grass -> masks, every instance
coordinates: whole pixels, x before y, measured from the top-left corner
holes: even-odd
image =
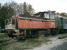
[[[67,38],[67,34],[63,34],[59,35],[58,39],[62,39]]]
[[[5,36],[5,34],[0,34],[0,37],[2,37],[0,38],[0,41],[2,41],[1,44],[3,44],[3,45],[1,45],[2,47],[0,47],[0,50],[27,50],[27,49],[31,49],[35,47],[40,46],[42,43],[47,43],[47,41],[49,41],[47,37],[44,37],[43,35],[39,36],[38,38],[30,38],[23,41],[21,40],[22,41],[14,40],[14,39],[9,39],[7,36]],[[11,42],[9,42],[10,40]],[[5,46],[4,44],[6,44]],[[5,38],[5,39],[4,39]],[[7,40],[8,39],[8,40]],[[3,43],[4,43],[4,44]]]
[[[48,37],[43,37],[45,36],[41,35],[37,38],[29,38],[23,41],[24,40],[17,40],[11,39],[5,34],[0,34],[0,50],[24,50],[31,49],[35,47],[37,47],[44,43],[44,44],[48,42],[49,41]],[[62,34],[57,38],[62,39],[67,37],[67,34]]]

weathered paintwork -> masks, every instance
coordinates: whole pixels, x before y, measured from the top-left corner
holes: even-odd
[[[20,19],[18,21],[18,28],[23,29],[42,29],[55,28],[55,26],[56,28],[55,23],[54,21],[43,21],[45,22],[39,21],[28,20],[24,20]]]

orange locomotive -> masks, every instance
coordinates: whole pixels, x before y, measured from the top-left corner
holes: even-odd
[[[42,31],[42,30],[48,32],[48,31],[45,30],[50,30],[50,31],[56,28],[56,23],[55,23],[55,11],[45,11],[45,12],[39,12],[40,13],[34,14],[33,16],[30,16],[29,17],[21,14],[15,17],[12,17],[11,21],[13,21],[9,25],[11,24],[11,26],[8,27],[6,24],[7,27],[5,28],[10,35],[10,32],[12,32],[11,34],[13,35],[14,34],[15,37],[18,37],[19,36],[19,37],[22,37],[25,38],[25,37],[30,37],[29,35],[33,35],[33,36],[36,35],[38,31]],[[9,28],[9,27],[12,27],[12,28]],[[14,26],[14,27],[13,27]],[[14,33],[15,33],[15,34]],[[47,34],[48,34],[48,33]]]

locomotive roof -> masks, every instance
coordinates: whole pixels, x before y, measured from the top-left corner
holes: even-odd
[[[45,18],[40,17],[30,16],[31,17],[24,16],[18,16],[19,19],[24,19],[29,20],[40,21],[54,21],[56,20],[52,20]]]
[[[42,12],[39,12],[33,15],[37,15],[43,13],[55,13],[55,11],[46,11]]]
[[[55,13],[55,11],[45,11],[43,12],[39,12],[35,14],[32,15],[34,16],[31,16],[27,14],[28,15],[23,14],[19,14],[20,18],[21,17],[33,18],[44,19],[49,19],[47,18],[43,18],[42,16],[38,17],[35,16],[40,14],[43,15],[45,14],[43,13]]]
[[[21,14],[18,16],[21,18],[30,18],[28,19],[32,18],[41,19],[48,19],[46,18],[40,17],[32,16],[28,16]]]

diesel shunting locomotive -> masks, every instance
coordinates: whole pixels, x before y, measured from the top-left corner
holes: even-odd
[[[62,27],[62,24],[63,20],[60,20],[64,18],[60,17],[58,19],[58,15],[56,15],[55,11],[43,11],[45,12],[40,12],[33,15],[34,16],[29,16],[22,14],[17,15],[19,16],[14,16],[9,20],[7,19],[5,27],[5,29],[8,33],[9,36],[16,37],[20,37],[24,39],[24,38],[32,36],[33,37],[37,35],[38,35],[38,31],[42,31],[46,33],[43,33],[46,35],[52,33],[50,34],[55,34],[55,30],[57,32],[58,29],[62,29],[67,27],[60,28]],[[60,23],[60,21],[61,21],[61,22]],[[65,25],[65,24],[64,23],[64,25]]]

